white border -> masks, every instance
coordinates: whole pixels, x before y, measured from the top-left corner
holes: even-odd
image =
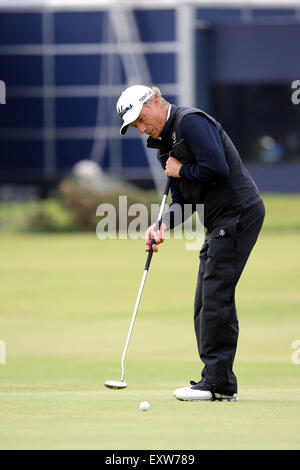
[[[15,9],[22,10],[43,9],[67,11],[68,10],[77,10],[81,11],[88,10],[105,10],[119,3],[126,4],[128,7],[138,9],[171,9],[185,4],[199,8],[236,8],[240,9],[247,8],[265,8],[276,9],[278,8],[287,9],[291,8],[300,9],[299,0],[191,0],[187,1],[183,0],[124,0],[121,2],[117,0],[28,0],[0,0],[0,11],[6,9],[10,10]]]

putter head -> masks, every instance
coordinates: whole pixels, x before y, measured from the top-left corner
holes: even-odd
[[[104,385],[108,388],[115,389],[122,389],[127,388],[127,383],[123,381],[109,380],[107,380]]]

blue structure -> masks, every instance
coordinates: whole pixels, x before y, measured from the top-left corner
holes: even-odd
[[[198,106],[211,113],[220,121],[231,137],[262,190],[271,191],[300,192],[300,106],[292,98],[293,91],[292,84],[300,78],[299,46],[300,42],[300,10],[296,1],[284,1],[280,7],[270,9],[263,5],[254,9],[238,6],[244,2],[226,1],[221,9],[220,2],[166,2],[133,1],[123,2],[46,2],[5,2],[0,0],[0,79],[6,83],[6,105],[0,108],[0,183],[35,184],[47,190],[67,174],[77,161],[89,158],[98,162],[106,172],[147,187],[160,185],[161,172],[153,154],[146,151],[145,141],[130,130],[122,140],[119,135],[119,119],[115,111],[115,103],[120,93],[127,85],[135,83],[155,84],[160,87],[165,97],[174,104]]]

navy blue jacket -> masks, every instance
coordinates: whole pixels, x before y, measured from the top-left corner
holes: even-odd
[[[158,157],[164,169],[168,156],[173,156],[183,164],[179,173],[180,178],[171,178],[172,205],[179,204],[183,208],[185,204],[192,204],[195,211],[197,204],[204,204],[204,224],[210,231],[218,220],[229,215],[239,215],[248,208],[262,200],[259,191],[249,173],[243,164],[239,155],[234,145],[218,121],[200,109],[179,107],[172,105],[170,115],[158,140],[149,137],[147,145],[151,148],[159,148]],[[167,223],[171,228],[175,224]]]

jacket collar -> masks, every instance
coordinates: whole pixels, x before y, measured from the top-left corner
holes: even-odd
[[[169,118],[166,122],[164,127],[160,135],[160,136],[164,141],[167,137],[168,139],[168,134],[170,131],[172,127],[175,117],[177,109],[177,106],[173,105],[171,105],[171,109]]]
[[[175,117],[177,110],[177,106],[172,104],[171,107],[170,115],[164,126],[162,131],[160,135],[161,139],[155,139],[150,136],[147,140],[147,147],[150,148],[155,148],[160,149],[163,147],[169,146],[169,142],[170,138],[169,133],[172,128]]]

